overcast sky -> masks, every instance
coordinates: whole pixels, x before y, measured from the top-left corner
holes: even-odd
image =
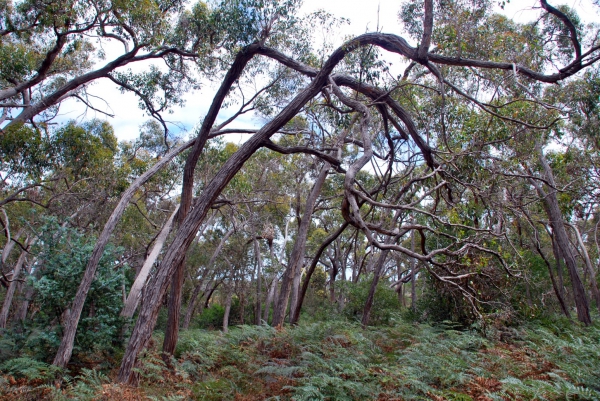
[[[106,101],[96,100],[94,106],[115,116],[110,118],[88,109],[87,113],[81,103],[70,100],[62,104],[60,121],[73,119],[82,120],[93,118],[107,119],[114,127],[119,140],[131,140],[138,136],[140,125],[150,118],[138,108],[138,101],[134,95],[127,93],[121,94],[112,82],[105,79],[96,82],[87,91]],[[369,31],[375,31],[379,25],[380,31],[403,35],[397,16],[401,2],[397,0],[370,1],[366,0],[305,0],[302,12],[309,13],[318,9],[323,9],[339,17],[344,17],[350,20],[350,24],[341,28],[338,34],[338,44],[341,44],[343,36],[356,35]],[[191,130],[207,111],[216,90],[215,85],[204,85],[201,91],[186,94],[186,107],[174,109],[174,113],[165,115],[165,119],[175,122],[182,128],[181,134]],[[533,0],[511,0],[504,11],[507,16],[522,21],[527,21],[533,18],[532,8],[539,2]],[[579,9],[583,6],[586,11],[583,16],[587,20],[598,20],[597,7],[590,7],[590,0],[567,0],[567,4]],[[235,124],[235,128],[258,126],[261,122],[249,114]],[[122,50],[121,48],[108,49],[108,54]],[[170,128],[175,132],[181,131],[171,124]],[[394,59],[401,60],[399,55],[390,55]],[[240,140],[232,138],[235,142]],[[222,115],[228,114],[222,111]]]

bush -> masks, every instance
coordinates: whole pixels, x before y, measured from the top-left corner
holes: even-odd
[[[370,325],[386,325],[390,324],[392,317],[400,311],[401,304],[395,291],[389,287],[385,281],[381,280],[376,288],[373,305],[370,315]],[[361,321],[365,303],[369,293],[372,280],[372,275],[356,283],[344,282],[344,290],[347,295],[347,301],[343,311],[344,315],[352,320]]]
[[[27,279],[36,290],[35,305],[38,310],[21,337],[17,341],[26,353],[38,359],[46,359],[53,357],[62,337],[62,326],[67,316],[68,310],[74,298],[95,243],[94,239],[89,239],[75,229],[62,227],[53,219],[48,219],[39,234],[38,262],[34,269],[34,274]],[[110,350],[121,343],[121,333],[124,321],[119,316],[122,305],[122,286],[125,280],[123,267],[115,268],[121,251],[113,246],[108,245],[100,262],[81,315],[75,341],[74,353],[93,350]]]
[[[225,309],[223,306],[216,304],[212,304],[207,308],[203,310],[202,314],[196,318],[194,322],[194,326],[198,328],[211,329],[218,329],[222,328],[222,326]]]

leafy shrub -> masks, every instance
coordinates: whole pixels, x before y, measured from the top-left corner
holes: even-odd
[[[400,312],[401,305],[396,292],[388,286],[386,282],[382,280],[379,283],[375,292],[373,305],[370,314],[370,325],[386,325],[390,323],[392,318]],[[344,315],[348,318],[355,321],[361,321],[365,303],[369,293],[372,280],[372,275],[356,283],[344,282],[344,290],[347,295],[347,301],[343,311]]]
[[[45,359],[53,356],[60,343],[64,321],[68,316],[68,310],[75,295],[95,242],[74,229],[62,227],[53,219],[48,219],[39,234],[38,249],[38,263],[33,274],[29,277],[29,281],[36,291],[35,306],[40,309],[34,316],[30,329],[25,334],[22,345],[25,351],[39,359]],[[115,268],[121,251],[113,246],[108,245],[101,259],[82,312],[76,336],[74,352],[107,349],[111,349],[120,344],[120,338],[123,322],[119,315],[122,305],[122,286],[124,282],[123,267]]]
[[[212,304],[207,308],[203,310],[202,314],[195,319],[194,323],[195,327],[207,329],[217,329],[222,327],[223,320],[225,309],[223,306],[216,304]]]

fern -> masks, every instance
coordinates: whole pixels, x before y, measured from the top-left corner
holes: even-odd
[[[30,380],[34,380],[38,379],[47,380],[54,378],[62,371],[62,369],[52,365],[26,357],[22,357],[9,360],[0,365],[0,371],[16,377],[22,377]]]

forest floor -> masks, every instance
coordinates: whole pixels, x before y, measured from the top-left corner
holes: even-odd
[[[140,384],[135,388],[114,384],[119,356],[93,368],[81,368],[70,376],[54,371],[47,365],[23,358],[21,368],[18,362],[3,365],[0,380],[0,399],[5,400],[158,400],[431,400],[600,400],[600,324],[585,328],[564,320],[531,321],[514,327],[491,327],[482,335],[481,330],[458,330],[450,324],[432,325],[412,323],[399,319],[389,326],[363,329],[357,324],[343,320],[305,324],[279,330],[266,326],[242,326],[232,328],[227,335],[217,331],[191,330],[182,333],[175,356],[168,367],[159,356],[160,335],[155,336],[153,348],[142,357],[139,370]]]

